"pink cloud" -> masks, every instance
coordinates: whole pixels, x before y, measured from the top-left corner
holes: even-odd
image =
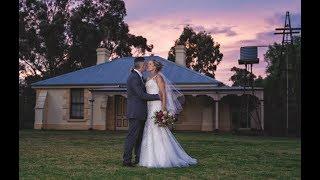
[[[207,7],[202,7],[198,4],[194,4],[194,9],[190,9],[186,4],[192,4],[191,1],[185,1],[179,7],[175,7],[178,3],[174,3],[167,1],[149,1],[145,0],[137,1],[130,1],[126,2],[128,11],[128,22],[130,29],[130,33],[141,35],[147,38],[149,43],[154,45],[153,53],[162,57],[167,58],[169,49],[173,46],[174,42],[179,36],[182,30],[185,25],[190,25],[197,31],[206,31],[211,33],[215,41],[221,45],[221,52],[225,55],[216,72],[216,79],[230,85],[229,77],[233,74],[230,70],[233,66],[242,67],[238,65],[238,60],[240,51],[240,47],[252,45],[269,45],[276,41],[280,42],[281,37],[273,35],[275,27],[283,26],[277,16],[283,14],[288,10],[296,11],[292,14],[299,14],[300,3],[295,0],[293,4],[288,1],[279,2],[275,1],[272,3],[261,2],[263,5],[254,2],[245,4],[234,2],[244,9],[239,9],[235,10],[231,5],[234,3],[218,3],[218,1],[208,1]],[[265,78],[265,70],[266,64],[263,58],[266,48],[259,48],[259,52],[260,64],[254,66],[253,72],[257,75],[261,75]],[[142,10],[144,15],[133,14],[130,19],[130,13],[138,12]],[[212,9],[211,11],[202,9]],[[296,22],[298,15],[294,19]]]

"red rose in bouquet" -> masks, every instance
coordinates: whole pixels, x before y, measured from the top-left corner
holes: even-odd
[[[161,111],[156,111],[154,116],[152,117],[154,120],[155,124],[157,124],[162,127],[168,126],[169,124],[173,124],[176,120],[175,121],[175,117],[176,116],[172,115],[166,111],[165,111],[159,110]]]

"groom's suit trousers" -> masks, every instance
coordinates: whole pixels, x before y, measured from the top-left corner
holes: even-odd
[[[141,144],[145,122],[144,120],[134,119],[135,118],[130,118],[129,121],[129,127],[124,149],[125,149],[123,157],[124,162],[128,163],[131,162],[132,156],[132,151],[134,147],[135,158],[138,162],[140,156],[141,146]]]

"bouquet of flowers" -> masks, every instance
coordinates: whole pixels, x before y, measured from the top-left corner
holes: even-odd
[[[154,116],[151,117],[154,119],[155,124],[157,124],[161,127],[164,127],[170,125],[168,124],[172,124],[173,125],[176,120],[176,117],[173,115],[172,115],[166,111],[164,111],[160,110],[155,112]]]

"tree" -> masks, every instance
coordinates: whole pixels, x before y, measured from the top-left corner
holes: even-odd
[[[265,60],[268,64],[266,69],[267,77],[265,80],[265,86],[273,86],[272,90],[279,92],[279,96],[283,96],[283,92],[281,90],[286,90],[286,60],[289,60],[289,67],[288,71],[289,77],[290,92],[293,97],[297,97],[296,98],[299,102],[300,98],[301,76],[301,36],[295,36],[292,45],[287,43],[284,47],[281,44],[275,43],[271,46],[269,48],[264,56]],[[278,84],[275,86],[273,85]]]
[[[147,44],[147,40],[143,37],[130,34],[128,26],[124,21],[126,14],[125,3],[121,0],[85,0],[81,1],[75,0],[46,1],[34,0],[19,0],[19,70],[26,75],[39,75],[43,78],[47,78],[90,66],[96,64],[96,53],[95,51],[98,46],[108,48],[112,53],[112,57],[116,57],[131,56],[133,51],[136,55],[143,54],[147,51],[151,51],[153,47]]]
[[[31,87],[31,83],[44,79],[70,72],[96,64],[96,47],[105,47],[112,52],[112,58],[135,55],[142,55],[147,51],[151,52],[153,46],[146,43],[147,39],[141,36],[137,36],[129,33],[129,26],[123,21],[126,14],[125,4],[123,0],[44,0],[19,0],[19,91],[25,105],[24,110],[25,114],[23,115],[25,120],[33,121],[34,117],[33,109],[35,104],[35,92]]]
[[[269,78],[271,81],[271,79],[282,82],[286,78],[286,74],[285,70],[286,68],[286,61],[289,60],[288,71],[289,69],[289,83],[291,87],[290,91],[293,93],[299,94],[300,93],[301,81],[301,37],[299,36],[295,36],[293,40],[293,44],[286,44],[284,47],[280,44],[275,43],[273,46],[269,46],[269,48],[265,55],[265,59],[268,64],[266,71]]]
[[[300,125],[301,121],[300,116],[301,106],[300,108],[301,100],[301,55],[300,57],[301,49],[301,36],[295,36],[293,40],[293,44],[285,44],[283,47],[281,44],[275,43],[271,46],[270,46],[265,55],[265,59],[268,64],[266,71],[267,73],[267,77],[265,80],[265,92],[266,107],[269,112],[278,112],[277,114],[273,113],[273,117],[269,117],[273,123],[280,123],[279,126],[283,128],[278,131],[284,131],[286,124],[285,120],[286,118],[286,75],[286,62],[288,59],[289,65],[288,73],[289,77],[289,100],[288,98],[289,106],[289,132],[291,128],[298,136],[300,133]],[[266,111],[266,115],[269,116],[269,115]]]
[[[254,86],[257,87],[264,87],[265,86],[264,83],[264,78],[263,80],[262,76],[259,75],[258,78],[257,77],[254,81]]]
[[[232,66],[231,71],[234,71],[234,73],[231,77],[230,80],[233,81],[233,85],[231,86],[240,86],[247,87],[245,86],[250,86],[254,85],[252,84],[254,80],[257,77],[252,73],[250,72],[245,69],[237,68],[238,67],[233,67]]]
[[[143,54],[147,51],[151,52],[153,46],[147,44],[147,39],[141,36],[137,36],[130,34],[128,25],[123,21],[126,14],[125,5],[123,1],[115,0],[108,0],[100,1],[100,4],[94,4],[89,0],[85,0],[83,4],[73,10],[70,27],[72,36],[71,55],[72,60],[86,67],[96,63],[96,47],[100,45],[110,50],[113,58],[117,57],[132,56],[132,51],[134,51],[135,55],[139,55]]]
[[[220,51],[220,44],[214,42],[214,40],[211,35],[204,31],[199,31],[201,32],[197,33],[189,26],[185,26],[180,36],[175,42],[174,46],[170,48],[168,55],[168,60],[175,61],[175,45],[184,45],[186,48],[186,67],[194,70],[213,78],[215,77],[214,71],[216,71],[218,65],[221,61],[224,55]]]

